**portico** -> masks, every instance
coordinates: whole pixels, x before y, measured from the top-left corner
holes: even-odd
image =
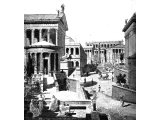
[[[59,70],[59,60],[58,49],[60,49],[60,47],[58,46],[56,46],[52,44],[45,41],[41,41],[43,42],[38,42],[34,44],[31,46],[27,46],[25,47],[27,54],[27,60],[32,59],[34,68],[34,74],[40,74],[38,73],[45,74],[51,76],[53,75],[53,73]]]

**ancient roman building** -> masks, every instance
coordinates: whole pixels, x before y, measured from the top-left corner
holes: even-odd
[[[82,71],[83,67],[87,64],[87,57],[86,53],[85,53],[83,48],[80,43],[75,42],[71,37],[66,36],[65,41],[65,52],[66,56],[67,56],[71,55],[71,59],[70,60],[72,63],[72,67],[75,68],[76,68],[76,74],[80,76],[82,75]]]
[[[126,24],[123,29],[122,31],[125,33],[125,52],[126,66],[128,69],[128,83],[130,88],[136,90],[136,14],[135,12],[128,22],[126,22]]]
[[[59,59],[60,59],[63,54],[64,56],[65,50],[65,35],[68,28],[63,6],[60,7],[62,8],[61,11],[57,13],[59,14],[25,14],[24,17],[24,38],[25,64],[26,64],[29,59],[32,59],[34,64],[34,74],[38,74],[40,73],[48,75],[52,75],[53,72],[59,71],[60,67]]]
[[[108,62],[113,63],[117,62],[116,63],[120,61],[119,58],[120,54],[123,53],[124,53],[124,48],[123,41],[102,41],[100,42],[87,42],[85,47],[84,48],[85,51],[87,55],[87,62],[88,64],[95,63],[104,63]]]

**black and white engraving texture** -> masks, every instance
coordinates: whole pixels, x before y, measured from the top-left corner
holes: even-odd
[[[115,27],[114,29],[121,27],[119,33],[124,35],[118,39],[114,39],[116,34],[111,31],[105,34],[104,27],[107,30],[107,24],[103,23],[103,27],[99,22],[108,22],[103,20],[103,16],[107,16],[109,20],[113,18],[107,15],[103,10],[100,17],[96,12],[95,15],[96,23],[93,18],[93,16],[83,17],[83,14],[90,14],[90,13],[95,5],[88,5],[88,13],[82,10],[81,14],[77,13],[81,17],[78,19],[74,18],[76,22],[72,24],[69,20],[75,16],[68,16],[68,11],[75,12],[74,10],[71,10],[72,6],[64,2],[57,9],[55,14],[24,14],[24,119],[27,120],[78,120],[136,120],[136,12],[132,12],[129,18],[122,19],[123,24]],[[89,30],[90,28],[95,29],[93,33],[90,31],[83,33],[85,35],[80,37],[82,34],[77,31],[72,31],[72,28],[75,29],[75,23],[83,26],[82,33],[84,28],[85,29]],[[102,28],[102,36],[107,36],[103,40],[93,36],[100,35],[101,29],[98,28]],[[80,23],[86,22],[93,20],[95,23],[92,27],[88,22],[86,26]],[[92,40],[85,39],[81,40],[86,35],[91,37]],[[113,39],[108,40],[107,35],[111,34],[113,35]],[[112,25],[117,23],[108,23]],[[72,33],[67,34],[71,30]],[[121,14],[117,15],[121,17]],[[119,22],[121,19],[117,19]],[[115,12],[113,12],[114,16]]]

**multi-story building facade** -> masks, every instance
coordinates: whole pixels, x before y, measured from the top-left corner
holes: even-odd
[[[71,37],[66,36],[65,45],[65,53],[67,56],[71,55],[72,67],[76,68],[76,74],[80,76],[82,75],[82,71],[83,67],[87,64],[87,57],[86,53],[85,53],[83,48],[80,43],[75,42]]]
[[[125,34],[125,52],[126,66],[128,69],[128,83],[130,88],[136,90],[136,14],[135,12],[128,22],[126,22],[126,24],[123,29],[123,31]]]
[[[87,55],[87,62],[88,64],[95,63],[104,63],[108,62],[112,63],[119,62],[119,57],[121,53],[124,53],[124,48],[123,41],[104,41],[100,42],[90,42],[86,43],[86,47],[84,49]]]
[[[44,74],[49,75],[55,71],[59,71],[60,67],[60,63],[59,63],[61,56],[65,54],[65,36],[66,32],[68,29],[68,27],[65,14],[64,11],[64,7],[62,4],[61,9],[58,13],[59,14],[25,14],[24,17],[24,41],[25,63],[26,64],[29,59],[30,58],[34,59],[34,74],[38,74],[40,73]]]

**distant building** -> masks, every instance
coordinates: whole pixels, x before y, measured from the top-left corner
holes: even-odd
[[[59,71],[60,67],[59,59],[65,54],[65,34],[68,29],[68,27],[65,14],[64,11],[64,6],[61,6],[61,11],[56,14],[25,14],[24,17],[24,41],[25,65],[26,65],[28,60],[31,58],[34,62],[34,74],[38,74],[40,73],[45,74],[50,76],[52,72]]]
[[[93,62],[94,57],[93,52],[94,49],[93,46],[86,46],[84,49],[87,56],[87,64],[92,64]]]
[[[85,51],[87,55],[87,62],[88,64],[95,63],[104,63],[108,62],[113,63],[121,61],[119,59],[120,53],[124,53],[124,48],[123,41],[103,41],[101,42],[87,42],[85,47],[84,48]]]
[[[75,42],[71,37],[66,36],[65,39],[65,55],[69,57],[70,55],[71,57],[72,58],[68,60],[72,62],[72,67],[75,68],[76,72],[76,75],[80,76],[82,75],[82,71],[83,67],[87,64],[87,57],[86,53],[85,53],[83,48],[80,43]]]
[[[128,83],[130,88],[136,90],[136,13],[134,13],[132,17],[130,19],[126,24],[123,29],[123,31],[125,34],[125,55],[126,63],[126,67],[128,67]]]

